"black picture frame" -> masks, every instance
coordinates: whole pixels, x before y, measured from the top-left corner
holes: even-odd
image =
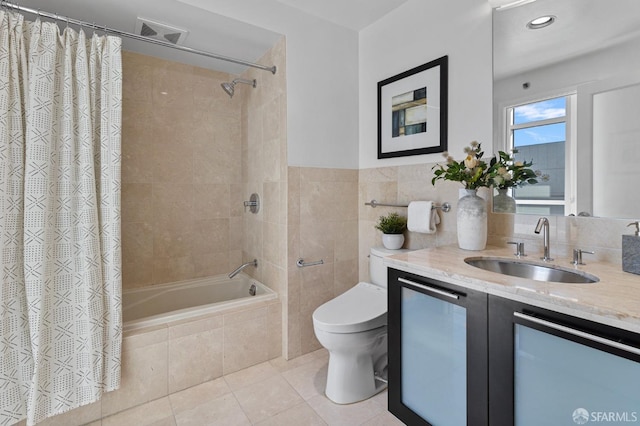
[[[448,73],[448,55],[434,60],[399,74],[378,82],[378,159],[417,155],[443,152],[447,150]]]

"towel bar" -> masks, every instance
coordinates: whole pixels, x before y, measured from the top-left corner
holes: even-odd
[[[365,202],[364,204],[370,206],[374,208],[378,206],[395,207],[408,207],[408,205],[396,204],[382,203],[378,202],[374,199],[369,202]],[[444,212],[448,212],[452,209],[450,203],[446,202],[441,205],[434,205],[433,204],[432,209],[439,209],[443,211]]]

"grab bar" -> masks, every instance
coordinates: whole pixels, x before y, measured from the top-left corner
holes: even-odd
[[[376,201],[375,199],[374,199],[369,202],[365,202],[364,204],[370,206],[374,208],[378,206],[395,207],[408,207],[408,205],[400,204],[381,203]],[[452,209],[450,203],[446,202],[441,205],[432,205],[432,210],[436,209],[440,209],[444,212],[448,212]]]
[[[304,259],[300,258],[299,258],[296,263],[297,266],[299,267],[303,267],[319,265],[324,264],[324,262],[322,259],[318,261],[310,262],[304,262]]]

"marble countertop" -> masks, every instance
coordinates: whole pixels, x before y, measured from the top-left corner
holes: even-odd
[[[483,256],[517,259],[513,254],[513,247],[503,248],[488,246],[484,251],[468,251],[460,249],[456,246],[445,246],[402,253],[385,258],[385,265],[393,268],[487,293],[604,324],[638,333],[640,333],[640,275],[623,272],[621,265],[585,260],[586,265],[575,266],[570,263],[571,259],[559,256],[553,261],[546,264],[582,271],[596,276],[601,280],[597,283],[583,284],[573,284],[544,282],[509,276],[483,270],[465,263],[464,258]],[[531,254],[521,259],[527,262],[544,264],[539,258],[538,254]]]

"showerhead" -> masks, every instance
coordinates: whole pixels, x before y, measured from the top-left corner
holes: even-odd
[[[235,84],[227,82],[225,82],[221,84],[221,86],[226,93],[232,98],[234,94],[234,90]]]
[[[254,89],[257,85],[256,79],[250,80],[238,78],[234,79],[231,83],[227,82],[222,83],[221,86],[226,93],[231,97],[233,97],[234,93],[235,86],[237,83],[241,83],[251,85]]]

